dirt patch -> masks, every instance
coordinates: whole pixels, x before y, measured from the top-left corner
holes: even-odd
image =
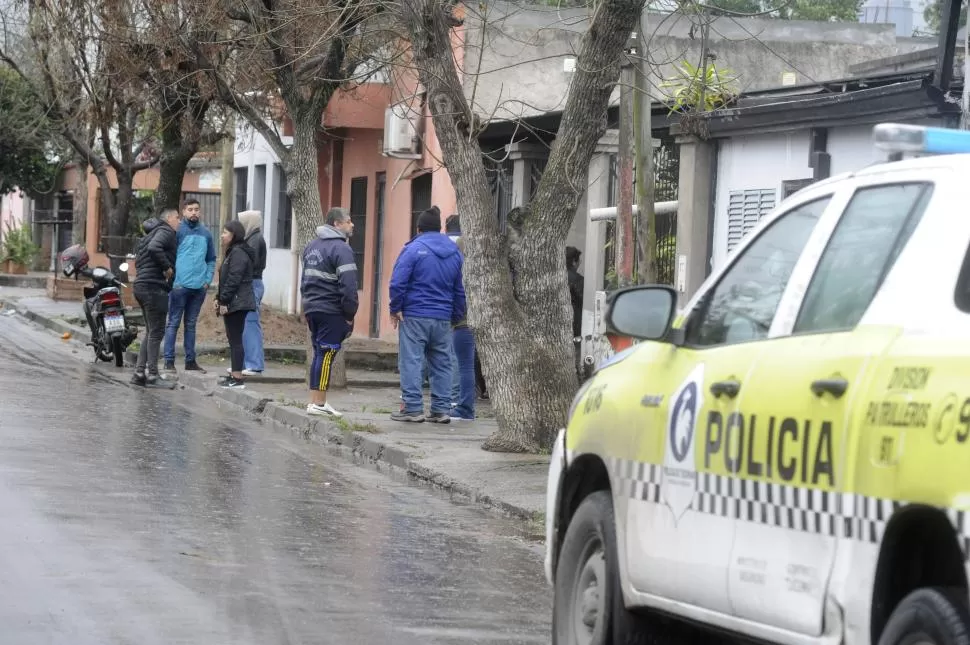
[[[307,342],[307,326],[301,317],[284,313],[265,305],[261,309],[261,314],[265,345],[301,345]],[[211,297],[206,299],[197,324],[197,343],[201,344],[216,343],[226,343],[225,327],[222,318],[216,316]],[[181,342],[182,332],[181,325],[177,342]]]

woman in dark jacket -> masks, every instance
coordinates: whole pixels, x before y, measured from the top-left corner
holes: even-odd
[[[225,249],[224,260],[220,270],[219,287],[215,304],[218,312],[223,318],[230,347],[231,359],[230,375],[224,378],[221,385],[228,388],[244,388],[244,382],[242,373],[244,361],[243,330],[248,312],[255,310],[256,306],[253,288],[253,280],[256,252],[250,245],[246,244],[244,226],[238,221],[234,220],[227,223],[221,235],[221,240]]]

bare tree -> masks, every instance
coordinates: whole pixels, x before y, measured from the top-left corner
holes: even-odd
[[[155,129],[159,134],[159,182],[154,194],[155,211],[179,206],[184,175],[190,161],[199,150],[213,147],[225,134],[225,117],[216,110],[216,92],[205,75],[197,71],[192,63],[192,51],[183,46],[183,42],[197,43],[212,51],[220,64],[231,54],[231,50],[221,46],[220,31],[226,29],[225,15],[215,3],[175,1],[161,4],[152,0],[143,0],[133,4],[131,15],[117,14],[112,16],[117,22],[105,21],[105,30],[115,47],[129,58],[130,63],[125,69],[132,82],[143,82],[151,96],[156,120]]]
[[[117,68],[128,63],[102,37],[103,15],[125,11],[124,7],[114,4],[101,5],[85,0],[66,0],[62,2],[30,3],[25,14],[24,34],[30,39],[4,39],[0,58],[30,84],[33,94],[61,135],[96,176],[100,190],[101,209],[108,214],[108,235],[122,237],[128,234],[128,217],[132,203],[134,174],[157,163],[158,156],[150,149],[155,136],[149,127],[150,113],[144,85],[127,83]],[[113,190],[109,172],[115,175],[117,190]],[[89,128],[94,129],[96,145],[88,135]]]
[[[569,328],[569,307],[564,255],[566,236],[587,183],[588,167],[596,145],[606,130],[608,102],[619,77],[619,64],[624,47],[640,16],[644,0],[606,0],[595,4],[579,50],[575,77],[571,80],[559,131],[533,200],[527,206],[509,213],[507,230],[502,231],[493,214],[482,155],[477,140],[478,120],[466,97],[453,58],[450,30],[459,24],[455,0],[400,0],[397,10],[411,44],[411,54],[422,84],[427,89],[433,122],[447,168],[456,191],[466,246],[465,280],[468,285],[469,319],[476,333],[500,428],[483,444],[484,450],[532,452],[549,447],[564,418],[577,387]]]
[[[340,87],[353,80],[355,70],[366,58],[362,25],[380,10],[380,4],[365,2],[316,2],[312,0],[229,0],[223,5],[232,23],[226,42],[234,45],[236,54],[225,64],[215,59],[212,49],[197,41],[183,40],[185,47],[192,52],[195,67],[208,75],[220,100],[244,118],[268,143],[280,161],[287,179],[287,193],[290,197],[296,222],[298,246],[310,242],[321,221],[322,208],[319,190],[318,144],[323,125],[323,116],[330,99]],[[275,124],[285,117],[293,124],[292,144],[286,144]]]

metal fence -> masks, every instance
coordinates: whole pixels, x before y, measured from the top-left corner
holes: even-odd
[[[679,165],[679,147],[672,138],[661,138],[661,144],[654,152],[655,201],[676,201],[678,197]],[[658,283],[673,285],[675,280],[677,213],[655,215],[657,278]],[[617,285],[615,266],[616,231],[615,222],[608,222],[606,234],[607,240],[604,256],[604,288],[608,290],[615,289]],[[609,200],[607,206],[616,206],[618,199],[617,155],[611,155],[608,190]],[[634,178],[634,191],[636,179],[636,172]],[[636,259],[634,268],[636,272]]]

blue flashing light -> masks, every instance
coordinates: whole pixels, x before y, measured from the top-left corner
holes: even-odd
[[[927,154],[953,154],[970,153],[970,131],[902,124],[880,124],[874,127],[873,136],[874,144],[878,147],[891,152],[903,152]]]

